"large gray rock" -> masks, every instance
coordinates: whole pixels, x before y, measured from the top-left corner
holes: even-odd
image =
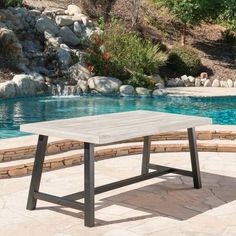
[[[177,81],[177,86],[180,87],[185,87],[186,85],[184,81],[180,79],[178,80]]]
[[[195,86],[195,78],[191,76],[183,75],[181,78],[181,80],[185,83],[183,84],[187,87]]]
[[[83,29],[81,25],[77,20],[76,22],[74,22],[73,28],[74,32],[77,36],[81,36],[81,35],[83,31]]]
[[[111,77],[96,76],[91,78],[88,81],[89,88],[92,90],[95,90],[102,94],[110,94],[117,93],[122,83],[119,79]]]
[[[17,87],[16,92],[17,90],[17,96],[30,96],[35,95],[42,89],[43,85],[41,82],[35,81],[31,75],[21,74],[19,75],[15,75],[12,81],[13,82],[15,83]]]
[[[205,84],[204,82],[204,87],[211,87],[212,85],[211,81],[209,80],[211,79],[206,79]]]
[[[163,89],[157,89],[155,90],[154,90],[152,94],[154,97],[159,96],[163,96],[167,95],[167,91]]]
[[[82,13],[82,10],[76,5],[70,4],[72,5],[68,5],[67,10],[65,12],[66,14],[71,15],[76,15]]]
[[[228,79],[227,82],[229,88],[232,88],[234,85],[232,80],[230,79]]]
[[[220,87],[220,83],[219,79],[214,79],[212,83],[212,87]]]
[[[178,84],[179,78],[178,81],[175,79],[169,79],[167,82],[167,87],[177,87],[178,85]]]
[[[39,18],[36,22],[36,25],[35,26],[38,32],[43,33],[45,32],[43,31],[47,31],[51,32],[56,35],[59,33],[59,28],[54,21],[49,18],[44,16],[44,17]]]
[[[48,43],[54,47],[56,48],[60,46],[61,43],[62,45],[62,41],[61,37],[57,37],[52,33],[49,31],[45,30],[44,32],[44,36]]]
[[[130,96],[135,94],[135,90],[133,86],[129,85],[122,85],[120,88],[120,94],[124,96]]]
[[[222,81],[224,80],[220,81],[220,86],[224,88],[228,88],[229,87],[227,81]]]
[[[139,95],[144,96],[150,96],[151,92],[152,91],[146,88],[141,87],[137,87],[136,89],[136,93]]]
[[[165,87],[163,83],[158,83],[154,85],[157,87],[155,88],[160,89],[165,89]]]
[[[38,82],[44,83],[45,81],[44,77],[39,73],[35,72],[32,72],[28,74],[32,77],[31,78]]]
[[[69,72],[68,73],[70,78],[74,80],[87,80],[93,76],[95,75],[92,73],[85,67],[79,63],[76,63],[76,64],[72,66],[69,68]]]
[[[65,43],[72,46],[77,46],[80,42],[79,38],[74,34],[68,26],[64,26],[60,29],[60,33],[59,33],[61,38],[62,38],[63,43]]]
[[[8,29],[5,25],[0,23],[0,47],[1,51],[4,51],[5,53],[6,54],[12,58],[23,58],[22,46],[19,42],[17,37],[13,31]]]
[[[87,93],[89,90],[88,82],[89,81],[80,79],[77,84],[80,89],[81,89],[83,93]]]
[[[43,16],[46,16],[51,18],[55,18],[56,15],[65,15],[65,10],[63,9],[51,9],[49,10],[44,10],[42,13]]]
[[[59,49],[58,50],[57,55],[58,53],[58,58],[61,65],[61,68],[64,69],[68,69],[72,61],[70,48],[66,45],[65,44],[61,44]]]
[[[57,15],[59,16],[56,16],[55,20],[57,24],[57,25],[62,26],[67,26],[72,25],[74,21],[73,22],[72,16],[61,15]]]
[[[11,81],[6,81],[8,82],[1,83],[0,86],[0,98],[12,98],[16,96],[16,85],[15,83]]]
[[[195,81],[195,87],[200,87],[201,85],[201,79],[200,78],[196,78]]]

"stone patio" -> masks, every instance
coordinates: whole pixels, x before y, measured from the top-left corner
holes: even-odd
[[[219,97],[232,96],[236,96],[236,88],[231,88],[205,87],[175,87],[173,88],[167,88],[166,90],[169,95],[176,96],[183,96],[202,97]]]
[[[163,236],[194,235],[231,236],[236,235],[236,162],[235,153],[225,153],[205,152],[200,154],[203,183],[203,189],[197,190],[192,188],[192,182],[191,178],[177,176],[172,174],[101,194],[96,196],[96,228],[84,228],[83,223],[83,216],[81,212],[39,201],[37,210],[31,212],[25,210],[30,176],[11,179],[2,179],[0,187],[0,235],[13,236],[71,236],[75,235],[84,236],[135,236],[146,235]],[[136,175],[140,173],[141,159],[139,154],[112,159],[108,159],[96,162],[96,185],[100,185]],[[41,189],[43,191],[61,196],[83,189],[83,165],[47,172],[43,174]],[[160,153],[152,155],[152,162],[164,165],[190,169],[189,153]]]

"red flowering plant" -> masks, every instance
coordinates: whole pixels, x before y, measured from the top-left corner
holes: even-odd
[[[106,51],[106,48],[105,48],[103,35],[96,32],[91,36],[90,40],[91,40],[90,46],[88,50],[89,54],[88,52],[87,63],[86,61],[87,68],[90,72],[94,72],[96,75],[100,75],[107,76],[111,75],[110,67],[111,68],[112,67],[112,63],[111,62],[112,56],[110,52]]]

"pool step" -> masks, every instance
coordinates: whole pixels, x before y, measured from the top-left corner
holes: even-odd
[[[48,171],[75,165],[82,164],[83,162],[83,149],[65,151],[61,153],[46,156],[44,164],[44,171]],[[130,143],[125,143],[107,146],[99,147],[98,146],[95,150],[96,161],[103,159],[128,155],[141,154],[143,146],[142,142],[132,142]],[[22,159],[18,160],[1,162],[0,165],[0,178],[18,177],[27,175],[31,173],[33,166],[34,158],[30,158],[28,159]],[[204,140],[198,141],[198,150],[201,152],[236,152],[236,140]],[[187,140],[168,140],[163,141],[152,141],[151,152],[156,153],[181,152],[185,152],[189,150]]]

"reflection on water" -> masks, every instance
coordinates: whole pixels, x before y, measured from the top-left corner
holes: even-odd
[[[55,97],[43,97],[25,98],[5,100],[0,100],[0,138],[5,138],[26,135],[18,131],[20,124],[58,119],[70,118],[75,117],[124,111],[136,110],[140,109],[157,111],[175,113],[212,117],[215,124],[236,124],[236,97],[230,98],[229,97],[217,99],[177,97],[162,97],[153,99],[151,98],[139,98],[129,97],[125,98],[113,97],[89,97],[71,96]]]

